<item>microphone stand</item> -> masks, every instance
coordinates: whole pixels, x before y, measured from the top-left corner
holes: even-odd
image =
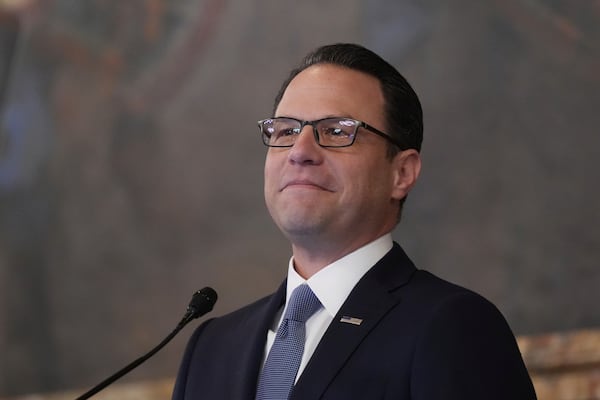
[[[88,399],[144,362],[155,354],[174,338],[176,334],[192,320],[201,316],[212,310],[217,298],[217,293],[211,288],[207,287],[196,292],[192,298],[184,316],[173,331],[156,346],[147,353],[135,360],[101,382],[80,396],[75,400],[84,400]]]

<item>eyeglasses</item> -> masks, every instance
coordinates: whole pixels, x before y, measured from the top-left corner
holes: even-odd
[[[262,134],[263,143],[267,146],[272,147],[292,147],[303,129],[307,125],[312,126],[315,139],[320,146],[330,148],[351,146],[354,142],[359,128],[362,127],[384,138],[392,143],[402,149],[404,147],[399,142],[385,133],[361,121],[349,118],[335,117],[325,118],[313,121],[304,121],[293,118],[285,117],[276,117],[258,121],[259,128]]]

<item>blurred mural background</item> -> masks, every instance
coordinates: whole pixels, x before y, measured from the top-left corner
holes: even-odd
[[[255,0],[0,0],[0,396],[88,387],[150,349],[175,327],[194,291],[209,284],[221,295],[213,315],[222,314],[274,290],[285,274],[290,248],[269,219],[262,198],[262,165],[265,152],[254,121],[270,115],[273,96],[289,70],[309,50],[321,44],[342,41],[359,42],[380,53],[402,71],[420,95],[425,113],[424,171],[395,236],[420,267],[484,294],[499,306],[518,335],[600,326],[599,300],[600,276],[600,1],[534,0],[335,0],[329,1]],[[169,347],[126,379],[130,380],[174,376],[191,327],[187,328]]]

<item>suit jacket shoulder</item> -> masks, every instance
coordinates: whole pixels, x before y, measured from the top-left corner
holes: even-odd
[[[396,243],[394,248],[363,277],[353,290],[327,330],[292,393],[292,399],[416,399],[420,400],[453,399],[535,399],[535,393],[524,365],[514,337],[503,316],[494,305],[481,296],[469,290],[441,279],[428,272],[417,269]]]

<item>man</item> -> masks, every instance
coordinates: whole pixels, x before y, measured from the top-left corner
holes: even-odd
[[[269,146],[265,164],[265,200],[273,220],[291,243],[293,255],[289,263],[287,281],[273,294],[228,315],[205,322],[195,332],[188,345],[176,383],[173,399],[415,399],[424,400],[447,399],[536,399],[534,390],[511,331],[498,309],[480,296],[416,268],[400,247],[392,241],[391,232],[400,219],[403,202],[418,178],[421,162],[419,154],[422,138],[422,115],[420,102],[408,83],[391,65],[364,47],[350,44],[337,44],[319,48],[308,56],[284,83],[275,101],[274,117],[259,122],[264,143]],[[313,304],[302,318],[290,317],[298,302]],[[302,301],[295,294],[302,291]]]

